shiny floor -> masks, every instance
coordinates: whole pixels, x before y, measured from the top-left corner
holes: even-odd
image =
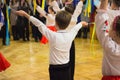
[[[49,46],[48,44],[44,45],[39,43],[37,43],[33,41],[28,42],[18,41],[11,41],[11,45],[9,46],[1,46],[0,44],[0,50],[9,61],[11,63],[11,67],[6,70],[7,71],[1,72],[0,73],[0,80],[49,80],[48,68],[49,60]],[[76,38],[75,40],[76,48],[76,55],[75,80],[101,80],[102,75],[101,73],[101,69],[102,53],[102,49],[98,41],[96,39],[92,45],[90,44],[90,40],[88,39],[80,39]]]

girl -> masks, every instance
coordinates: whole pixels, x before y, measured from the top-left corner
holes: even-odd
[[[106,7],[108,2],[106,1],[108,0],[102,0],[101,3],[102,6],[99,7],[101,8],[97,10],[97,13],[95,21],[96,23],[96,27],[97,25],[96,30],[97,36],[99,41],[102,46],[104,51],[103,56],[102,69],[102,73],[103,75],[102,80],[120,80],[120,15],[115,17],[115,19],[113,19],[113,15],[112,17],[111,15],[110,17],[107,11],[107,8]],[[109,23],[109,18],[110,19],[112,19],[114,20],[110,21],[112,23]],[[110,31],[108,28],[108,27],[110,27]],[[102,4],[103,2],[104,4],[104,5]],[[108,31],[108,29],[109,30],[109,34]],[[104,9],[106,10],[101,10]],[[117,0],[113,0],[115,1]],[[115,10],[114,12],[116,12]],[[114,17],[116,14],[114,13],[115,14]]]
[[[46,25],[50,30],[55,31],[56,31],[55,26],[54,28],[55,22],[55,13],[52,6],[49,6],[48,9],[48,13],[44,11],[41,7],[37,6],[37,10],[40,14],[46,18]],[[41,40],[42,44],[43,43],[45,44],[49,41],[43,36]]]

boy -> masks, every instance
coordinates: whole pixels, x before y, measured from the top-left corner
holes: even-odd
[[[70,77],[69,59],[69,53],[72,42],[74,39],[77,33],[82,26],[84,26],[89,25],[85,22],[82,22],[77,25],[74,27],[68,32],[65,30],[68,26],[70,22],[71,18],[71,14],[65,11],[61,11],[56,14],[55,21],[55,26],[57,30],[57,32],[54,32],[48,29],[45,25],[46,24],[44,24],[37,19],[27,14],[26,12],[22,11],[17,11],[16,13],[19,15],[24,16],[30,20],[34,25],[36,25],[41,33],[46,36],[49,41],[50,47],[50,63],[49,68],[50,80],[71,80]]]

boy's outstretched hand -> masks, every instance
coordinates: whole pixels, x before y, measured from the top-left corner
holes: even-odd
[[[26,11],[20,10],[15,12],[17,13],[16,14],[20,16],[23,16],[29,19],[30,15],[25,12]]]
[[[16,15],[17,14],[20,16],[24,16],[25,14],[26,13],[22,10],[18,10],[20,11],[16,11]]]
[[[84,21],[81,21],[82,26],[84,27],[88,26],[88,23]]]

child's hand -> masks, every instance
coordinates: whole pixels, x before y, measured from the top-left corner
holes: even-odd
[[[16,11],[16,15],[17,14],[20,16],[25,16],[26,12],[22,10],[18,10],[20,11]]]
[[[85,27],[88,26],[88,23],[84,21],[81,21],[82,26],[84,27],[85,25]]]
[[[30,15],[25,12],[26,11],[20,10],[15,12],[17,13],[16,14],[20,15],[18,16],[23,16],[29,19]]]

